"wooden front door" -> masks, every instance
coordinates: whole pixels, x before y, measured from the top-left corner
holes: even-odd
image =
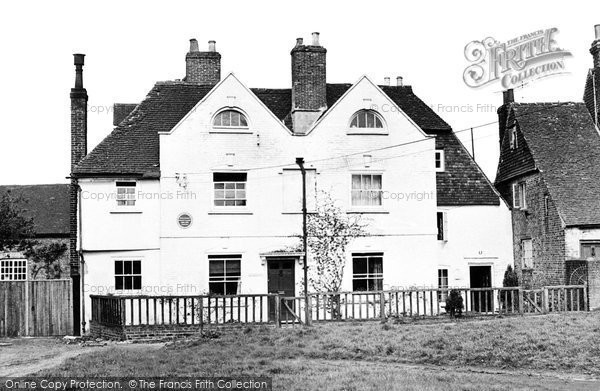
[[[491,266],[470,266],[470,288],[489,288],[492,286],[491,281]],[[493,309],[493,291],[471,291],[471,310],[475,312],[491,312]]]
[[[271,258],[267,260],[268,276],[268,293],[278,294],[291,297],[295,296],[295,264],[296,260],[293,258]],[[271,299],[269,307],[270,319],[274,319],[275,315],[275,301]],[[290,319],[293,318],[291,314],[289,314]],[[284,313],[281,317],[285,318]]]

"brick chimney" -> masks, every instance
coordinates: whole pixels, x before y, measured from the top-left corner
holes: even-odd
[[[497,109],[499,129],[499,138],[500,148],[502,148],[502,144],[504,135],[505,135],[508,116],[509,111],[511,106],[514,101],[514,89],[509,89],[504,91],[503,92],[503,105]]]
[[[326,49],[319,44],[319,32],[312,33],[312,41],[311,45],[304,45],[302,38],[298,38],[295,46],[291,51],[292,75],[292,110],[293,132],[296,134],[305,134],[311,126],[327,108],[326,91]]]
[[[216,50],[216,45],[215,41],[209,41],[208,51],[200,52],[197,39],[190,39],[190,50],[186,56],[186,74],[185,81],[191,83],[202,85],[215,85],[220,81],[221,75],[221,56]]]
[[[595,39],[591,45],[590,52],[593,58],[593,68],[589,70],[584,91],[584,101],[588,110],[589,111],[596,126],[600,127],[600,23],[595,26]]]
[[[87,107],[88,97],[86,89],[83,86],[83,76],[84,54],[74,54],[75,76],[75,84],[70,93],[71,105],[71,171],[69,221],[70,232],[69,239],[69,253],[70,273],[72,281],[73,309],[73,331],[75,335],[80,335],[81,331],[80,296],[80,255],[78,249],[78,191],[79,189],[77,180],[73,175],[74,167],[87,155]]]

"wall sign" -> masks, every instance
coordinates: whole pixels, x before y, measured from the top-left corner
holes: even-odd
[[[182,228],[188,228],[192,223],[192,218],[190,214],[186,213],[183,213],[178,216],[178,225]]]

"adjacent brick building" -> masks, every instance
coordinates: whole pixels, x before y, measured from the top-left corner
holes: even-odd
[[[600,257],[600,134],[598,128],[598,75],[600,71],[599,51],[600,43],[600,26],[596,26],[596,38],[590,51],[594,58],[594,68],[590,70],[585,90],[584,102],[548,103],[515,103],[512,90],[505,91],[503,105],[498,109],[499,123],[500,157],[495,184],[498,190],[511,206],[512,215],[515,267],[523,285],[536,287],[544,285],[575,284],[586,282],[593,286],[600,282],[590,277],[596,274],[597,261]]]
[[[24,217],[33,220],[35,235],[32,239],[41,244],[48,244],[54,242],[67,245],[67,250],[59,260],[60,268],[60,277],[65,278],[69,276],[69,253],[68,249],[69,241],[69,184],[45,184],[43,185],[28,185],[0,186],[0,196],[7,193],[16,201],[15,207],[23,212]],[[34,274],[31,262],[25,259],[24,254],[12,252],[10,253],[0,253],[0,280],[44,279],[46,275],[44,271]],[[27,273],[21,273],[24,269]]]

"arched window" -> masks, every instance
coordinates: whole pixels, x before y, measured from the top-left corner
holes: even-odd
[[[370,110],[361,110],[354,114],[350,123],[350,128],[378,129],[383,129],[383,123],[378,114],[374,111]]]
[[[215,117],[213,121],[213,127],[238,128],[248,128],[248,123],[247,119],[244,114],[236,110],[229,109],[219,112]]]

